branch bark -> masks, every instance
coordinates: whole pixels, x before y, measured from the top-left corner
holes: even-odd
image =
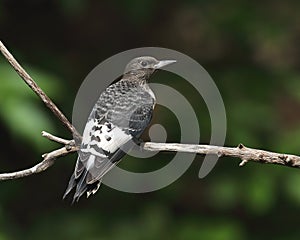
[[[278,153],[257,149],[250,148],[246,147],[242,144],[240,144],[236,147],[227,147],[207,145],[184,144],[174,143],[164,143],[146,142],[141,145],[141,150],[148,151],[160,151],[177,152],[196,153],[202,155],[211,154],[216,155],[219,157],[230,157],[239,158],[242,160],[239,166],[244,166],[249,161],[272,164],[282,165],[295,168],[300,168],[300,157],[295,155]],[[78,151],[78,147],[75,146],[74,140],[66,140],[43,131],[41,135],[52,141],[60,143],[66,146],[43,155],[43,161],[28,169],[16,172],[0,174],[0,180],[7,180],[24,177],[44,171],[53,165],[56,158],[61,157],[73,152]]]
[[[281,165],[297,168],[300,168],[300,157],[295,155],[278,153],[257,149],[250,148],[246,147],[242,144],[240,144],[236,147],[227,147],[207,145],[180,144],[174,143],[161,143],[147,142],[142,146],[144,150],[151,151],[167,151],[182,152],[202,154],[211,154],[216,155],[219,157],[230,157],[239,158],[242,160],[239,166],[244,166],[248,161],[252,161],[261,163],[265,163]]]
[[[262,163],[277,164],[296,168],[300,168],[300,156],[288,154],[284,154],[246,147],[242,144],[240,144],[236,147],[227,147],[207,145],[180,144],[178,143],[161,143],[147,142],[142,144],[141,145],[141,149],[147,151],[165,151],[180,152],[195,153],[204,155],[207,154],[213,154],[222,157],[226,156],[230,157],[239,158],[242,160],[239,166],[244,166],[248,161],[252,161]],[[78,147],[75,146],[75,140],[66,140],[43,131],[42,136],[47,138],[52,141],[60,143],[64,145],[64,147],[42,155],[43,161],[28,169],[10,173],[4,173],[0,174],[0,181],[25,177],[31,175],[44,171],[53,165],[56,159],[73,152],[78,151]],[[44,103],[64,125],[72,134],[75,139],[81,139],[80,135],[75,128],[52,101],[33,80],[30,76],[21,66],[7,49],[0,40],[0,50],[4,56],[24,81],[41,99]]]
[[[49,153],[46,153],[42,155],[43,160],[39,163],[28,169],[23,170],[10,173],[4,173],[0,174],[0,181],[13,179],[20,178],[39,173],[46,170],[47,169],[53,165],[55,161],[58,157],[61,157],[73,152],[77,151],[78,149],[74,144],[74,140],[67,140],[63,139],[65,143],[67,143],[64,147],[55,150]],[[56,140],[61,138],[56,137],[53,139],[47,138],[51,140],[57,139],[54,141],[62,143],[62,142]]]

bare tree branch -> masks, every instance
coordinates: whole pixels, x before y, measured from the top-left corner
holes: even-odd
[[[300,157],[295,155],[278,153],[257,149],[250,148],[246,147],[242,144],[240,144],[236,147],[227,147],[207,145],[177,144],[179,143],[163,143],[145,142],[142,147],[144,150],[151,151],[167,151],[182,152],[202,154],[211,154],[216,155],[219,157],[230,157],[239,158],[242,160],[239,166],[244,166],[248,161],[252,161],[261,163],[265,163],[282,165],[296,168],[300,168]]]
[[[69,144],[75,145],[74,141],[72,140],[66,140],[59,137],[53,135],[45,131],[42,131],[42,136],[47,138],[48,139],[52,141],[66,145],[71,145]]]
[[[242,160],[239,166],[244,166],[248,161],[252,161],[262,163],[277,164],[296,168],[300,168],[300,156],[278,153],[245,147],[243,144],[239,144],[236,148],[232,147],[228,147],[205,145],[184,144],[174,143],[161,143],[148,142],[141,144],[141,149],[148,151],[163,151],[182,152],[202,154],[202,155],[209,154],[217,155],[219,157],[227,156],[241,159]],[[10,173],[4,173],[0,174],[0,181],[24,177],[44,171],[54,164],[56,158],[61,157],[78,150],[74,140],[66,140],[43,131],[41,135],[52,141],[60,143],[64,145],[64,147],[42,155],[43,161],[28,169]],[[51,100],[33,80],[25,70],[20,65],[5,47],[0,40],[0,50],[19,75],[26,83],[41,99],[45,104],[64,125],[65,125],[77,140],[82,138],[75,128]]]
[[[58,157],[61,157],[73,152],[77,151],[78,149],[75,145],[73,140],[68,140],[62,139],[46,133],[44,136],[49,139],[56,142],[65,144],[65,146],[59,149],[53,151],[49,153],[46,153],[42,155],[43,159],[43,161],[39,163],[28,169],[10,173],[4,173],[0,174],[0,181],[13,179],[20,178],[35,174],[44,171],[53,165],[55,161]]]
[[[74,136],[79,138],[80,140],[80,135],[75,128],[68,120],[64,115],[52,101],[43,91],[36,83],[31,77],[22,67],[4,45],[1,40],[0,43],[0,50],[4,56],[15,70],[18,74],[25,82],[41,99],[44,103],[54,114],[64,125],[66,128],[70,130],[73,135]]]
[[[150,151],[163,151],[178,152],[195,153],[203,155],[210,154],[216,155],[219,157],[230,157],[239,158],[242,160],[239,166],[244,166],[248,161],[252,161],[262,163],[275,164],[287,166],[289,167],[300,168],[300,157],[295,155],[285,154],[278,153],[245,147],[244,145],[240,144],[236,147],[227,147],[207,145],[184,144],[174,143],[162,143],[146,142],[141,145],[141,150]],[[78,150],[74,143],[74,140],[66,140],[43,131],[41,135],[52,141],[64,144],[64,147],[43,155],[44,160],[36,165],[28,169],[16,172],[0,174],[0,181],[24,177],[44,171],[53,165],[56,158],[61,157]]]

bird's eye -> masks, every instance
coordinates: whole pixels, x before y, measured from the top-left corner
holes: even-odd
[[[145,67],[147,66],[147,62],[146,61],[142,61],[141,64],[144,68]]]

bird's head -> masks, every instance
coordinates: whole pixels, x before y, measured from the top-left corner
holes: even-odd
[[[151,75],[154,71],[159,69],[163,67],[176,62],[176,60],[157,60],[156,58],[149,56],[141,56],[143,57],[138,57],[131,60],[127,65],[125,69],[125,74],[128,73],[134,73],[142,71],[146,72]]]

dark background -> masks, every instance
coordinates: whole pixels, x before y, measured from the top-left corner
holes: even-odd
[[[228,126],[226,145],[235,146],[241,142],[248,146],[281,152],[299,154],[300,132],[300,74],[299,70],[300,58],[299,44],[300,40],[299,1],[203,1],[199,0],[175,1],[145,0],[141,1],[51,0],[34,0],[28,1],[0,0],[0,38],[44,90],[70,119],[75,95],[83,79],[97,64],[116,53],[133,48],[149,46],[166,47],[182,52],[197,60],[210,73],[220,90],[226,107]],[[299,239],[300,176],[299,170],[285,167],[249,163],[243,168],[238,167],[239,159],[222,158],[210,174],[202,180],[197,177],[203,158],[199,156],[185,174],[171,185],[158,191],[144,194],[132,194],[116,191],[103,185],[95,196],[87,200],[83,199],[76,205],[70,206],[70,199],[61,199],[73,169],[76,158],[75,154],[57,160],[55,165],[43,173],[25,178],[0,182],[0,240],[15,239],[208,239],[216,240],[229,239]],[[39,162],[42,154],[60,146],[42,138],[40,132],[45,130],[62,137],[71,138],[69,133],[21,80],[4,58],[0,56],[0,130],[1,148],[0,171],[7,172],[27,168]],[[172,82],[169,75],[163,74],[156,79],[180,89],[195,108],[201,129],[201,142],[209,143],[210,131],[209,116],[201,97],[189,90],[185,81]],[[140,171],[154,170],[164,165],[172,158],[172,154],[160,153],[155,158],[138,160],[129,158],[120,165],[125,168]],[[154,121],[168,126],[168,142],[177,142],[179,136],[176,122],[161,108]]]

